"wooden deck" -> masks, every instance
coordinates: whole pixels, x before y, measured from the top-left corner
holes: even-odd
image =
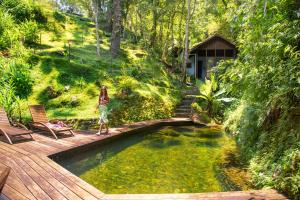
[[[176,118],[178,119],[158,120],[137,123],[117,128],[110,129],[110,135],[98,136],[94,134],[97,131],[77,131],[75,137],[65,137],[58,140],[52,139],[50,135],[33,134],[34,141],[30,140],[22,140],[12,145],[6,143],[4,138],[0,138],[0,166],[7,166],[12,169],[2,193],[0,196],[0,200],[26,200],[30,199],[53,200],[77,200],[81,199],[88,200],[105,199],[109,200],[134,199],[162,199],[166,200],[181,199],[226,199],[230,200],[239,199],[287,199],[273,190],[245,192],[211,193],[195,194],[156,194],[134,195],[107,195],[103,193],[68,171],[50,159],[48,156],[86,146],[86,145],[104,141],[119,135],[140,130],[147,126],[158,126],[162,124],[183,123],[190,123],[189,119],[183,118]]]

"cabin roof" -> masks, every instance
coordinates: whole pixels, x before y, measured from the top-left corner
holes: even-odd
[[[230,46],[232,46],[232,48],[236,49],[236,45],[232,42],[221,36],[221,35],[216,34],[212,36],[207,38],[207,39],[193,46],[190,50],[190,52],[192,52],[198,49],[200,49],[206,45],[207,44],[213,41],[218,39],[221,40],[226,43]]]

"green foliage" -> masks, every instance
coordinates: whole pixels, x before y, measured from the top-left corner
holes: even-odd
[[[121,93],[123,92],[127,92],[128,94],[130,93],[138,87],[138,81],[134,78],[130,76],[119,76],[116,78],[117,82],[117,91]]]
[[[19,35],[19,34],[15,26],[14,21],[11,15],[6,12],[2,9],[0,7],[0,48],[1,50],[6,49],[10,47],[16,42],[18,41]]]
[[[27,74],[26,69],[23,68],[21,74],[16,74],[14,71],[14,63],[9,64],[3,63],[1,59],[0,62],[0,86],[1,84],[0,91],[0,107],[3,107],[6,111],[10,120],[21,120],[21,111],[20,104],[21,100],[20,97],[25,97],[27,88],[25,88],[26,86],[31,87],[27,82],[23,85],[20,85],[22,81],[24,81],[24,74],[26,75]],[[22,92],[23,87],[25,90],[23,91]],[[23,80],[18,80],[19,79],[23,79]]]
[[[22,23],[20,27],[21,32],[24,38],[25,43],[30,45],[31,44],[37,43],[39,38],[38,32],[39,32],[38,26],[36,22],[34,21],[26,21]]]
[[[42,24],[46,24],[48,20],[46,15],[45,15],[44,11],[41,7],[40,5],[36,4],[32,4],[31,7],[31,17],[32,15],[31,19],[34,20],[38,23]]]
[[[242,153],[242,157],[250,163],[250,170],[254,184],[259,188],[266,187],[271,187],[281,191],[293,199],[300,199],[300,191],[299,182],[300,178],[299,151],[299,142],[300,134],[299,119],[295,119],[295,114],[291,108],[300,108],[300,58],[299,46],[300,36],[300,21],[297,15],[299,4],[292,0],[275,1],[261,2],[250,1],[244,2],[237,8],[231,8],[231,13],[237,14],[229,19],[233,31],[237,36],[237,42],[239,46],[239,55],[237,61],[228,61],[221,63],[218,67],[219,78],[221,87],[227,91],[230,95],[240,100],[228,110],[225,125],[227,131],[233,133],[236,137]]]
[[[212,74],[210,78],[211,79],[206,79],[204,83],[197,81],[197,87],[198,85],[200,95],[197,95],[197,97],[204,100],[204,105],[205,103],[207,113],[209,117],[219,120],[222,116],[222,112],[224,109],[222,102],[228,103],[234,100],[233,98],[221,98],[221,97],[225,92],[225,90],[219,90],[218,85],[218,83],[214,75]]]
[[[65,15],[60,13],[61,12],[55,11],[54,10],[53,15],[54,19],[59,22],[64,23],[66,22],[66,16]]]
[[[23,99],[28,97],[31,93],[32,91],[33,81],[30,75],[29,68],[29,66],[21,61],[12,61],[5,66],[3,66],[3,75],[1,79],[4,82],[9,83],[11,84],[14,95],[15,95]]]
[[[32,1],[20,0],[2,0],[0,6],[1,7],[13,16],[15,20],[19,23],[31,20],[34,20],[40,23],[45,23],[47,22],[47,18],[44,13],[40,6],[36,4]]]
[[[0,80],[1,87],[0,90],[0,106],[4,108],[7,112],[8,116],[11,117],[14,107],[15,107],[16,97],[14,93],[14,88],[11,82],[7,82],[3,80]]]
[[[146,120],[155,119],[160,119],[167,118],[171,117],[174,109],[175,105],[172,101],[166,102],[162,101],[159,99],[152,97],[145,97],[140,95],[136,93],[134,93],[124,98],[120,97],[114,100],[120,102],[116,108],[111,113],[110,117],[113,123],[113,125],[117,125],[127,123]]]
[[[31,18],[31,8],[28,2],[23,0],[2,0],[1,5],[1,7],[9,12],[14,18],[17,22],[21,22],[32,19]]]

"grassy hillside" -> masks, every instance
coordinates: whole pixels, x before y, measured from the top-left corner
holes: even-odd
[[[159,62],[155,58],[139,47],[125,40],[121,43],[122,49],[121,55],[116,59],[111,59],[109,48],[110,43],[108,34],[100,30],[101,44],[101,53],[100,57],[96,55],[96,49],[95,30],[93,22],[86,18],[54,11],[49,3],[39,3],[47,19],[47,24],[40,28],[39,38],[36,43],[26,47],[30,54],[28,61],[31,67],[30,72],[34,82],[31,94],[27,100],[21,102],[21,107],[25,112],[21,113],[23,117],[29,120],[30,116],[27,108],[28,104],[45,104],[50,118],[77,119],[96,118],[99,114],[95,112],[99,91],[99,87],[103,85],[107,86],[111,101],[109,108],[113,120],[112,125],[140,120],[170,117],[172,114],[173,108],[178,102],[180,97],[179,84],[178,78],[173,74],[168,73],[163,65]]]

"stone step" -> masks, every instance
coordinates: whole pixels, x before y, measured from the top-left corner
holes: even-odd
[[[181,112],[190,113],[191,112],[191,108],[177,108],[176,107],[175,112]]]
[[[183,99],[181,103],[192,103],[194,100],[195,99]]]
[[[185,91],[183,94],[188,95],[195,95],[199,94],[199,90],[198,89],[196,90]]]
[[[190,114],[184,113],[175,113],[175,117],[183,117],[187,118],[190,117]]]
[[[184,97],[183,100],[188,99],[195,99],[196,95],[188,95]]]

